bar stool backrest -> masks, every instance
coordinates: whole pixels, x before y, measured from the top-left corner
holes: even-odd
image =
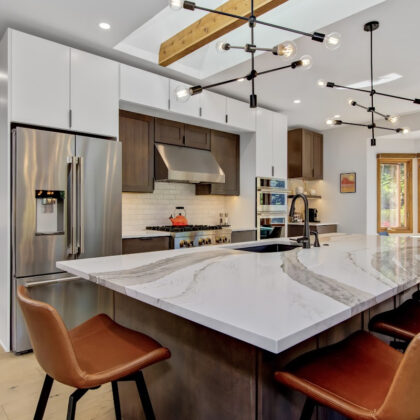
[[[415,420],[420,418],[420,333],[413,338],[407,349],[396,373],[389,391],[385,400],[377,415],[378,420],[393,420],[398,419]]]
[[[68,331],[56,310],[51,306],[43,302],[37,301],[30,298],[26,287],[20,286],[17,293],[17,297],[24,316],[35,355],[40,365],[49,376],[58,381],[65,384],[76,387],[83,375],[83,371],[81,370],[76,358]]]

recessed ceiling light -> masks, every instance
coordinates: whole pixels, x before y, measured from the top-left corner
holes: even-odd
[[[300,104],[301,102],[301,100],[299,99],[295,99],[293,102],[296,104]]]
[[[105,22],[101,22],[100,24],[99,22],[99,27],[104,30],[108,30],[112,27],[111,26],[109,23]]]
[[[337,119],[341,117],[341,115],[337,114],[338,115],[334,115],[334,119]]]

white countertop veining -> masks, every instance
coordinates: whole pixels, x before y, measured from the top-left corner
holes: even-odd
[[[161,237],[165,237],[170,236],[169,232],[160,231],[146,230],[141,230],[139,231],[135,231],[124,233],[122,235],[122,239],[127,239],[144,238]]]
[[[405,237],[386,237],[359,235],[323,235],[321,248],[303,249],[299,248],[283,253],[253,253],[234,249],[246,246],[288,242],[283,239],[192,249],[185,249],[61,262],[57,264],[59,268],[149,304],[272,352],[279,353],[411,287],[419,281],[420,239]]]

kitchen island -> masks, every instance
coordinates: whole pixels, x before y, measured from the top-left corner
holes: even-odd
[[[285,252],[257,253],[242,250],[259,242],[99,258],[58,263],[59,268],[115,291],[115,321],[149,334],[172,350],[172,359],[145,371],[158,418],[167,419],[289,419],[298,418],[303,400],[300,395],[280,387],[273,381],[273,372],[300,353],[339,340],[353,331],[366,326],[370,316],[381,310],[393,307],[419,282],[420,239],[405,237],[385,237],[358,235],[324,236],[320,248],[303,249],[297,248]],[[125,419],[142,418],[135,391],[129,384],[121,384]],[[264,244],[289,244],[287,240],[264,240]]]

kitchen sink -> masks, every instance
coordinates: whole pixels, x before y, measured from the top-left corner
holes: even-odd
[[[236,250],[243,251],[258,253],[267,253],[284,252],[292,250],[296,248],[300,247],[300,245],[282,244],[268,244],[266,245],[260,245],[249,247],[239,248],[235,248]]]

